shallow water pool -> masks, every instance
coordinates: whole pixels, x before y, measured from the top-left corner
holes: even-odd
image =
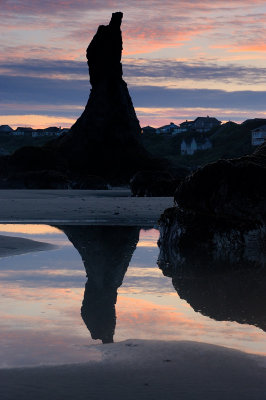
[[[171,278],[164,276],[156,263],[159,252],[157,245],[159,233],[156,229],[133,227],[18,225],[0,225],[0,235],[7,237],[0,246],[0,368],[58,364],[98,360],[102,355],[94,344],[116,342],[128,339],[190,340],[220,345],[257,354],[266,354],[265,318],[262,310],[263,304],[259,294],[265,282],[265,270],[257,272],[255,278],[248,270],[224,276],[214,273],[204,277],[180,277],[174,287]],[[32,240],[56,245],[49,248],[36,247]],[[8,241],[8,237],[17,237],[29,239],[27,243],[14,242]]]

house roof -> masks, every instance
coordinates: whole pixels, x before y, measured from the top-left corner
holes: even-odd
[[[171,122],[170,124],[165,125],[158,128],[156,129],[161,129],[170,127],[174,128],[172,127],[177,127],[178,129],[178,125],[175,124]]]
[[[261,129],[265,131],[266,131],[266,125],[261,125],[263,126],[260,126],[252,130],[251,131],[251,132],[255,132],[261,130]]]
[[[14,130],[8,125],[1,125],[0,127],[0,131],[5,132],[10,132]]]
[[[198,121],[211,122],[220,122],[217,118],[213,117],[212,117],[206,116],[208,117],[197,117],[194,121],[194,122]]]
[[[50,127],[46,128],[42,131],[47,132],[56,132],[60,131],[60,128],[56,127]]]
[[[16,131],[20,131],[29,132],[33,131],[33,128],[29,127],[17,127]]]
[[[186,121],[188,120],[185,121],[181,123],[180,122],[180,126],[191,125],[195,122],[193,121]]]
[[[148,125],[148,126],[143,127],[142,129],[149,129],[156,130],[156,128],[152,127]]]

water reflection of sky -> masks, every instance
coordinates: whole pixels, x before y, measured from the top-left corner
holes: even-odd
[[[92,340],[80,314],[86,280],[85,270],[79,253],[68,240],[66,235],[57,228],[39,225],[0,225],[0,235],[17,236],[60,245],[56,250],[35,252],[0,259],[0,347],[0,367],[78,362],[82,362],[102,357],[93,344],[101,342]],[[158,253],[157,245],[158,230],[140,230],[140,240],[131,260],[122,285],[118,290],[116,309],[117,318],[114,341],[129,339],[193,340],[222,345],[250,352],[266,354],[266,334],[260,329],[250,325],[224,321],[219,322],[195,312],[185,300],[181,300],[172,285],[171,279],[163,276],[156,264]]]

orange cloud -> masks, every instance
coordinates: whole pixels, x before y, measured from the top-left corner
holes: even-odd
[[[229,50],[231,52],[265,52],[266,50],[266,44],[264,43],[258,43],[260,44],[256,44],[242,45]]]
[[[266,45],[263,41],[262,43],[256,43],[236,44],[221,44],[211,45],[210,48],[215,49],[224,49],[228,52],[233,52],[231,53],[240,52],[265,52],[266,50]]]
[[[183,46],[185,42],[191,41],[193,37],[213,29],[213,24],[199,24],[195,23],[193,26],[182,26],[169,23],[169,20],[164,26],[161,21],[154,21],[150,24],[137,26],[135,25],[129,28],[127,28],[123,31],[124,43],[124,48],[123,55],[129,55],[143,53],[150,53],[165,48],[178,47]]]

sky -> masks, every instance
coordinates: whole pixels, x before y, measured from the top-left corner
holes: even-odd
[[[123,40],[123,71],[141,126],[150,125],[157,127],[170,122],[180,123],[185,120],[208,115],[223,121],[241,122],[249,118],[266,118],[266,0],[233,0],[229,1],[213,0],[164,0],[127,0],[121,1],[105,0],[0,0],[0,38],[2,51],[0,57],[0,125],[41,127],[52,126],[70,127],[82,112],[89,96],[90,88],[85,52],[88,45],[100,24],[108,24],[112,13],[121,10],[124,14],[122,26]]]

